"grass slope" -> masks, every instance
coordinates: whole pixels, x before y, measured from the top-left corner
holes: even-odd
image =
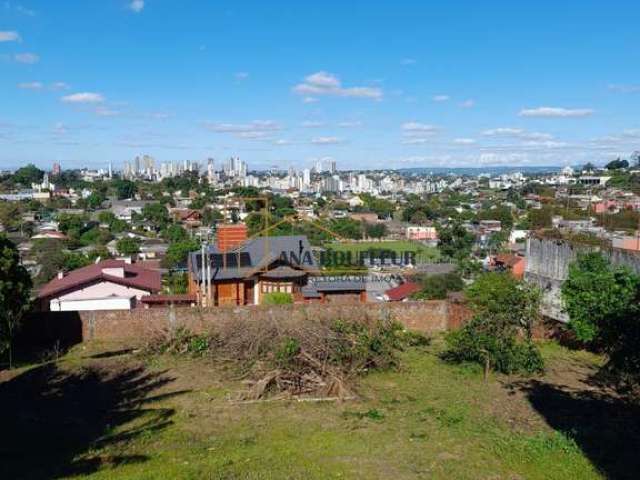
[[[22,375],[33,375],[38,368],[0,376],[0,398],[4,402],[19,392],[22,412],[28,411],[26,422],[36,421],[46,439],[48,429],[60,428],[48,456],[31,443],[28,455],[9,458],[5,469],[23,460],[19,470],[26,477],[43,478],[140,479],[345,479],[356,478],[379,479],[579,479],[602,478],[589,451],[573,438],[549,427],[549,419],[541,415],[527,388],[538,384],[521,379],[496,376],[484,383],[481,370],[473,366],[451,366],[437,359],[437,342],[425,350],[413,349],[403,353],[403,368],[398,372],[373,373],[362,380],[359,389],[363,399],[340,404],[280,402],[233,404],[227,397],[243,387],[240,382],[221,380],[230,376],[205,360],[162,357],[141,366],[140,359],[127,355],[95,355],[111,345],[87,345],[68,354],[57,366],[60,372],[82,380],[80,373],[96,367],[105,374],[94,384],[83,384],[64,399],[66,403],[99,402],[96,418],[105,428],[97,428],[94,436],[72,444],[77,421],[91,422],[90,414],[85,420],[77,406],[60,412],[48,412],[44,403],[29,398],[15,386]],[[535,382],[576,390],[586,388],[584,383],[600,359],[582,352],[571,352],[549,343],[543,350],[549,364],[548,373]],[[126,376],[127,387],[112,385],[113,391],[100,386],[122,375],[121,371],[136,372]],[[26,435],[25,423],[8,421],[10,428],[22,429],[6,436]],[[58,374],[57,393],[64,396],[64,376]],[[610,437],[608,448],[617,448],[623,437]],[[33,420],[40,415],[56,420]],[[106,402],[110,396],[116,395],[118,401]],[[0,442],[0,452],[9,447]],[[31,395],[42,398],[35,388]]]

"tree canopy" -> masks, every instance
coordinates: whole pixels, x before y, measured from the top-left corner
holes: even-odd
[[[5,235],[0,235],[0,354],[9,351],[9,362],[11,367],[12,359],[11,349],[13,337],[20,323],[23,314],[27,312],[29,307],[30,292],[32,285],[30,275],[21,264],[18,251],[14,243],[7,239]]]

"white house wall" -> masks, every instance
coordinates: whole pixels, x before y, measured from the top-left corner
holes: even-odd
[[[139,301],[142,296],[149,295],[150,292],[110,282],[102,282],[80,289],[78,289],[56,298],[60,300],[90,300],[106,298],[111,296],[128,298],[135,296]]]

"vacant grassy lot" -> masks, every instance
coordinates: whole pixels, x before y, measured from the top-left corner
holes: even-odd
[[[352,479],[550,479],[637,478],[639,459],[638,409],[621,401],[590,379],[600,361],[596,356],[547,344],[543,348],[549,367],[545,375],[534,379],[494,376],[486,384],[476,366],[450,366],[437,359],[438,340],[433,345],[404,352],[401,371],[370,374],[359,383],[360,400],[341,403],[264,402],[239,404],[228,400],[245,387],[227,371],[205,359],[189,359],[164,356],[145,361],[118,345],[90,344],[77,347],[60,361],[0,374],[1,435],[0,440],[0,478],[68,478],[76,476],[98,479]]]
[[[324,246],[330,248],[336,251],[349,251],[353,253],[370,250],[390,250],[400,254],[404,252],[416,252],[416,258],[418,262],[432,262],[440,259],[440,251],[435,247],[429,247],[417,242],[399,240],[399,241],[349,243],[343,242],[337,243],[329,243]]]

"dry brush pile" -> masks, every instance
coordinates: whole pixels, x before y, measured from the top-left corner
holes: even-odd
[[[392,321],[375,321],[362,322],[338,320],[308,320],[303,322],[290,320],[243,320],[226,321],[216,325],[206,334],[195,334],[181,328],[150,341],[144,350],[146,354],[165,353],[208,357],[214,360],[230,364],[240,375],[248,386],[248,390],[239,395],[241,400],[257,400],[269,398],[348,398],[354,396],[354,383],[356,378],[373,369],[387,369],[398,367],[398,352],[411,345],[425,345],[429,340],[422,335],[406,331],[402,325]]]

